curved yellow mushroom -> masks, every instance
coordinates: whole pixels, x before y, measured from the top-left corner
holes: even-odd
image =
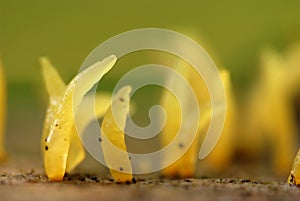
[[[74,120],[74,114],[76,114],[78,107],[83,97],[93,86],[97,82],[112,68],[116,61],[116,57],[112,55],[99,62],[97,62],[80,73],[66,86],[54,68],[46,58],[42,58],[41,62],[43,69],[43,73],[46,85],[50,98],[50,100],[44,124],[42,139],[42,147],[44,159],[44,163],[46,174],[50,180],[61,181],[65,173],[70,171],[80,163],[85,158],[85,153],[75,127]]]
[[[106,165],[109,169],[112,176],[117,182],[132,182],[132,169],[130,161],[126,148],[125,138],[124,131],[126,123],[127,116],[129,112],[130,97],[131,87],[129,86],[125,86],[118,91],[113,97],[111,107],[107,111],[104,116],[101,128],[101,133],[100,140],[101,144]]]
[[[4,159],[5,157],[5,151],[4,138],[5,140],[4,133],[5,125],[6,107],[6,83],[3,69],[2,68],[2,64],[0,59],[0,161]]]

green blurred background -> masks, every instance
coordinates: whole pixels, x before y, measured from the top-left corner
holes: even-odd
[[[7,136],[7,148],[11,155],[17,154],[23,156],[30,154],[37,156],[44,113],[47,102],[47,95],[44,87],[38,62],[39,57],[45,55],[49,57],[55,65],[65,81],[69,81],[78,71],[82,62],[93,49],[105,40],[120,33],[134,29],[150,27],[171,29],[187,35],[193,38],[205,47],[219,66],[223,66],[231,70],[235,89],[239,92],[243,92],[257,72],[260,51],[266,47],[272,47],[281,50],[300,39],[300,1],[279,1],[272,0],[260,1],[256,0],[248,1],[229,0],[225,1],[182,1],[172,0],[156,1],[152,0],[104,1],[59,1],[29,0],[25,1],[9,0],[0,0],[0,53],[6,73],[8,84],[8,113]]]

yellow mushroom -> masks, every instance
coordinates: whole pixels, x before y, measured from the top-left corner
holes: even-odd
[[[173,161],[174,163],[169,165],[168,167],[162,170],[162,174],[169,177],[190,177],[194,176],[196,166],[197,158],[197,148],[198,144],[196,139],[192,144],[184,154],[184,155],[177,159],[178,155],[175,154],[186,148],[184,143],[180,143],[172,149],[168,149],[165,153],[163,157],[167,160]],[[185,125],[181,125],[182,119],[182,110],[184,106],[189,111],[188,103],[182,102],[179,103],[174,94],[173,94],[168,91],[164,91],[162,95],[161,102],[162,107],[164,108],[167,115],[166,122],[161,134],[161,143],[163,147],[167,146],[168,144],[172,142],[179,131],[180,127]],[[170,87],[177,84],[175,91],[177,97],[181,96],[183,101],[189,99],[186,89],[182,85],[181,80],[176,80],[180,77],[175,78],[172,74],[165,83],[166,87]],[[180,61],[174,70],[181,74],[186,81],[189,81],[190,76],[191,76],[189,68],[185,63]],[[190,132],[185,133],[182,135],[188,135]]]
[[[204,159],[200,161],[199,166],[202,170],[207,169],[208,172],[216,173],[225,169],[231,164],[233,157],[235,149],[235,143],[236,121],[236,107],[232,89],[230,76],[230,72],[222,68],[220,71],[221,78],[224,86],[226,98],[226,111],[225,120],[222,132],[220,137],[216,145],[210,154]],[[209,124],[206,124],[204,129],[202,131],[204,134]],[[213,108],[217,110],[219,108]],[[223,112],[222,110],[219,112]]]
[[[6,108],[6,83],[4,73],[2,66],[1,59],[0,61],[0,161],[4,159],[5,157],[5,145],[4,141],[5,139],[4,132],[5,126]]]
[[[296,185],[296,186],[300,187],[300,149],[299,149],[295,158],[294,161],[292,168],[292,169],[288,178],[288,183],[292,185]]]
[[[129,156],[126,147],[124,131],[126,123],[127,116],[129,112],[130,97],[131,87],[129,86],[125,86],[118,91],[113,97],[111,106],[106,112],[104,116],[101,128],[101,133],[100,140],[106,165],[109,169],[112,176],[117,182],[132,182],[132,169]]]
[[[199,143],[203,140],[205,132],[208,127],[209,126],[212,114],[212,108],[210,102],[210,98],[208,90],[200,75],[193,69],[183,62],[180,62],[175,69],[177,71],[189,82],[196,96],[199,106],[201,114],[198,127],[197,134],[194,141],[183,156],[170,166],[164,169],[162,173],[166,176],[171,177],[179,176],[180,177],[191,177],[195,176],[198,159],[199,147]],[[233,143],[234,125],[235,108],[232,94],[230,76],[229,72],[221,69],[220,74],[225,88],[226,94],[227,107],[225,123],[221,136],[212,153],[205,159],[200,164],[210,168],[210,170],[217,171],[229,165],[231,160],[232,160],[234,147]],[[186,102],[181,103],[180,107],[174,95],[168,92],[164,92],[163,94],[161,103],[165,110],[168,116],[165,126],[162,132],[162,138],[161,136],[162,145],[165,146],[170,143],[177,133],[181,123],[181,107],[188,107]],[[176,150],[171,150],[163,157],[174,158]],[[170,79],[175,79],[170,77],[166,85],[175,85],[181,82]],[[177,90],[184,94],[186,90],[178,84]],[[217,115],[220,112],[224,112],[223,108],[214,108]],[[179,144],[178,149],[181,148]]]
[[[42,58],[41,62],[43,69],[43,74],[49,96],[49,103],[44,124],[41,146],[44,160],[44,166],[47,177],[51,180],[59,181],[63,179],[65,172],[69,172],[77,166],[85,157],[85,153],[75,127],[74,120],[74,114],[76,114],[80,103],[84,96],[93,86],[96,83],[112,68],[116,61],[116,57],[113,55],[104,59],[100,62],[98,62],[81,72],[66,86],[54,68],[46,58]]]
[[[297,123],[294,109],[291,103],[300,89],[299,81],[300,77],[299,59],[300,53],[300,46],[298,45],[291,49],[284,55],[280,54],[275,51],[271,50],[264,51],[262,55],[262,72],[243,108],[245,117],[242,129],[242,136],[239,140],[241,145],[240,149],[249,154],[256,157],[260,157],[265,152],[271,153],[270,157],[272,165],[272,169],[276,174],[284,176],[291,166],[293,161],[293,154],[297,149]]]

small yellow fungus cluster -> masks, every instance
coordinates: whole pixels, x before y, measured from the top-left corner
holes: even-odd
[[[51,181],[58,181],[62,180],[65,173],[73,170],[85,157],[85,152],[75,126],[75,121],[74,117],[77,112],[84,112],[84,110],[78,110],[78,107],[84,96],[93,86],[96,83],[112,68],[116,61],[116,57],[112,55],[99,62],[89,67],[80,73],[66,86],[56,71],[56,70],[46,58],[41,58],[41,66],[42,64],[44,78],[49,96],[49,104],[44,124],[41,146],[46,174]],[[111,133],[115,128],[114,119],[111,118],[110,108],[104,118],[105,127],[111,130],[103,131],[109,137]],[[96,112],[98,117],[104,114],[104,111],[107,109],[110,98],[109,96],[102,96],[100,107],[96,108]],[[114,178],[119,181],[131,180],[130,176],[121,173],[119,174],[113,174]],[[79,126],[78,130],[81,132],[88,122],[89,118],[84,118],[82,122],[78,122]],[[121,124],[125,124],[127,114],[127,110],[121,114]],[[128,94],[128,90],[125,90],[125,95],[117,93],[117,96],[125,96],[124,99],[129,103]],[[122,137],[117,139],[124,144],[124,137],[121,135],[113,135]]]
[[[259,154],[263,152],[266,141],[271,144],[271,163],[278,174],[285,174],[292,165],[292,157],[297,148],[296,135],[299,130],[291,103],[292,99],[300,92],[299,80],[300,76],[300,47],[294,49],[284,57],[272,51],[266,51],[262,58],[262,73],[253,91],[240,111],[241,117],[238,124],[236,103],[231,84],[230,73],[223,68],[219,72],[225,90],[226,100],[226,112],[223,130],[220,138],[212,152],[202,161],[198,161],[199,147],[211,122],[212,113],[218,114],[217,110],[213,111],[209,92],[204,82],[199,74],[185,62],[179,62],[174,69],[188,82],[194,93],[201,113],[195,138],[189,146],[179,142],[178,146],[174,146],[163,155],[164,159],[175,162],[162,170],[162,174],[169,177],[192,177],[196,176],[197,164],[214,172],[220,171],[230,165],[235,151],[241,147],[251,154]],[[86,93],[113,67],[116,61],[116,56],[109,56],[102,61],[94,64],[80,73],[66,86],[54,68],[46,58],[41,59],[44,77],[50,99],[45,121],[41,146],[43,154],[46,174],[50,180],[62,180],[65,173],[73,170],[86,156],[79,136],[90,121],[92,117],[83,110],[77,109]],[[96,95],[96,115],[103,118],[101,129],[98,140],[101,144],[106,165],[114,179],[118,182],[127,182],[132,180],[132,171],[131,160],[127,151],[124,132],[129,111],[131,86],[124,86],[111,99],[110,95]],[[175,86],[177,92],[183,97],[183,102],[179,103],[174,95],[166,90],[162,93],[161,104],[167,115],[166,121],[160,137],[162,147],[166,147],[175,137],[182,124],[182,107],[188,111],[193,112],[188,102],[187,89],[175,78],[171,76],[166,81],[166,87]],[[300,151],[298,151],[288,182],[295,185],[300,185]],[[87,117],[75,123],[80,128],[76,130],[74,120],[76,114]],[[186,152],[180,158],[173,154],[179,152],[187,146]],[[190,130],[184,130],[189,136]],[[238,130],[240,135],[236,136]]]
[[[85,118],[76,123],[79,128],[77,133],[74,122],[74,114],[79,113],[79,115],[90,116],[89,114],[83,114],[86,110],[73,111],[93,85],[101,79],[103,75],[111,69],[116,61],[115,57],[112,56],[105,59],[101,62],[95,64],[80,73],[66,86],[54,68],[46,58],[42,58],[41,62],[43,69],[43,73],[50,99],[45,121],[41,146],[44,158],[44,163],[46,174],[50,180],[62,180],[65,173],[73,170],[85,157],[85,153],[78,135],[89,122],[89,118]],[[126,148],[124,131],[129,110],[131,86],[125,86],[116,93],[110,102],[110,96],[96,98],[96,106],[101,105],[96,111],[98,117],[104,116],[101,128],[101,133],[98,140],[101,144],[102,149],[105,162],[115,180],[119,182],[126,182],[132,180],[132,169],[130,159]],[[184,63],[179,63],[175,70],[179,73],[188,81],[196,95],[197,103],[203,112],[199,122],[196,137],[184,155],[177,160],[173,160],[174,154],[177,150],[169,150],[164,157],[176,162],[163,170],[163,174],[170,177],[178,176],[181,177],[191,177],[195,176],[198,158],[199,142],[202,136],[208,128],[212,114],[209,93],[201,77],[195,71]],[[227,105],[226,118],[223,132],[220,141],[212,152],[212,156],[206,159],[212,167],[218,170],[228,165],[232,157],[232,141],[234,129],[234,103],[231,90],[230,77],[229,72],[221,69],[220,74],[225,88]],[[167,145],[175,136],[181,124],[181,107],[185,107],[189,111],[195,109],[190,107],[188,101],[183,101],[179,107],[176,99],[172,94],[164,92],[162,96],[161,103],[169,116],[162,132],[161,138],[162,146]],[[184,97],[186,89],[184,87],[175,85],[176,91]],[[165,84],[173,85],[181,82],[175,82],[173,77],[169,77]],[[175,149],[183,149],[186,145],[180,142]],[[75,85],[81,94],[74,96]],[[71,106],[76,102],[75,108]],[[182,100],[188,100],[187,96]],[[186,129],[186,133],[190,132]]]

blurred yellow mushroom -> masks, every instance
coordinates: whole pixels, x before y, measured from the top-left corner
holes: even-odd
[[[236,126],[236,106],[234,94],[232,88],[230,74],[228,70],[222,69],[220,72],[221,78],[225,89],[226,101],[226,112],[224,126],[220,137],[216,145],[210,154],[204,159],[199,162],[199,169],[206,172],[213,173],[217,173],[229,167],[232,162],[234,155],[235,148]],[[206,129],[207,129],[209,124],[206,124]],[[205,133],[203,129],[201,132]]]
[[[210,100],[209,92],[204,82],[199,74],[187,64],[184,62],[179,62],[175,69],[177,71],[189,82],[196,96],[199,106],[201,114],[197,134],[194,141],[183,156],[174,163],[162,171],[163,175],[170,177],[191,177],[195,176],[198,159],[199,148],[199,144],[203,139],[210,122],[212,111]],[[213,171],[217,171],[229,165],[233,157],[234,145],[235,119],[235,105],[231,87],[230,75],[228,71],[222,69],[220,73],[226,93],[226,97],[227,107],[225,125],[221,137],[211,154],[207,158],[200,162],[200,167],[208,167]],[[181,124],[181,107],[186,107],[184,102],[178,103],[175,96],[166,91],[163,94],[161,103],[165,110],[168,117],[164,128],[162,132],[162,145],[165,146],[169,144],[175,136]],[[184,95],[185,89],[180,86],[180,82],[175,80],[170,79],[165,85],[177,85],[179,91]],[[175,150],[170,150],[164,157],[174,157]]]
[[[185,126],[182,123],[182,117],[183,119],[182,110],[184,107],[188,110],[189,104],[188,102],[181,102],[179,103],[176,96],[181,96],[183,101],[185,100],[188,101],[189,98],[187,93],[187,89],[184,88],[182,82],[179,77],[175,77],[175,75],[170,75],[164,86],[167,87],[176,86],[174,91],[178,94],[173,94],[166,90],[164,92],[162,95],[161,102],[162,107],[165,109],[167,116],[166,122],[161,135],[161,143],[164,148],[166,146],[174,140],[175,136],[179,134],[180,128]],[[165,160],[170,160],[175,163],[169,165],[168,167],[162,170],[162,175],[169,177],[182,177],[180,178],[190,177],[194,176],[195,172],[197,159],[198,155],[197,149],[198,145],[196,136],[190,147],[189,146],[187,150],[178,160],[177,158],[178,156],[174,153],[178,153],[181,150],[186,149],[187,144],[180,143],[172,149],[168,149],[163,156]],[[178,60],[178,62],[174,70],[175,70],[182,75],[184,79],[188,82],[191,75],[190,70],[190,66],[184,62]],[[182,135],[188,135],[190,131],[186,130],[187,133]]]
[[[269,153],[274,172],[280,175],[286,175],[292,164],[293,156],[297,149],[297,125],[295,108],[292,103],[295,98],[300,91],[300,87],[299,83],[300,77],[300,45],[292,47],[286,54],[280,54],[274,51],[270,50],[263,52],[261,66],[261,74],[253,89],[252,93],[247,97],[246,102],[243,106],[245,118],[240,131],[242,134],[240,140],[241,149],[245,152],[258,158]]]
[[[4,144],[5,137],[4,128],[5,130],[5,125],[6,119],[5,121],[6,115],[6,82],[2,65],[1,60],[0,61],[0,161],[2,161],[5,157],[5,142]]]

